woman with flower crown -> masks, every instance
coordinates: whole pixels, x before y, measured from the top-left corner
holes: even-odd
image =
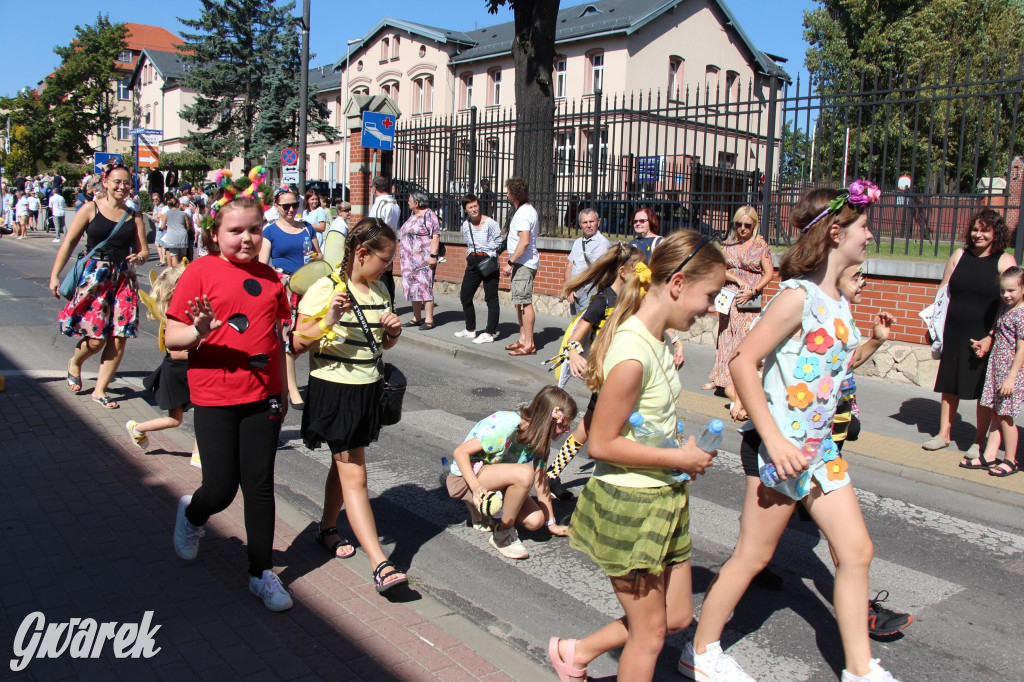
[[[768,564],[798,502],[803,503],[838,556],[833,601],[846,660],[842,682],[894,680],[872,657],[865,606],[868,601],[868,573],[874,550],[847,469],[830,434],[842,379],[854,357],[860,335],[853,321],[849,303],[839,289],[839,277],[848,267],[863,262],[872,237],[865,210],[881,196],[877,186],[859,179],[846,190],[816,189],[805,195],[793,210],[790,224],[802,234],[782,259],[780,292],[739,346],[728,366],[751,421],[745,425],[740,457],[747,480],[738,541],[732,556],[723,566],[706,595],[693,641],[686,644],[679,663],[680,672],[697,680],[740,682],[754,679],[744,673],[733,658],[723,653],[719,642],[724,627],[754,577]],[[763,379],[758,377],[757,364],[764,357]]]

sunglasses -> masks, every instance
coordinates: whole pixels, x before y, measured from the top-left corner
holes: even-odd
[[[747,222],[737,222],[736,221],[735,226],[740,227],[744,227],[751,228],[753,227],[753,223]]]
[[[669,276],[668,281],[673,276],[683,270],[683,269],[690,261],[710,240],[707,236],[702,235],[698,243],[694,249]]]
[[[634,219],[632,224],[640,224],[647,223],[650,221],[647,219]]]
[[[285,203],[279,204],[282,210],[287,211],[291,210],[295,210],[299,207],[297,201],[292,203]]]

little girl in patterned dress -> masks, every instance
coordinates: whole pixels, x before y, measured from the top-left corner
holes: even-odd
[[[1016,458],[1018,435],[1014,420],[1024,402],[1024,374],[1021,370],[1024,363],[1024,269],[1016,266],[1006,269],[1000,276],[1000,292],[1004,305],[990,334],[994,340],[989,360],[981,402],[983,406],[992,408],[994,416],[990,432],[1000,431],[1005,451],[1005,459],[995,462],[1000,440],[991,436],[981,459],[983,464],[990,463],[989,475],[1000,477],[1012,475],[1020,470]]]
[[[794,209],[790,223],[802,236],[783,258],[780,291],[736,351],[729,366],[739,394],[752,421],[745,425],[741,456],[746,482],[738,544],[705,597],[694,639],[685,646],[678,666],[681,673],[696,680],[741,682],[752,679],[721,649],[720,637],[728,620],[754,577],[768,564],[799,500],[803,502],[839,558],[834,587],[834,606],[846,660],[842,681],[892,682],[893,678],[872,657],[864,606],[868,599],[868,573],[874,550],[847,469],[830,434],[842,380],[854,358],[860,334],[838,283],[843,271],[864,260],[872,236],[864,210],[881,196],[877,187],[866,181],[854,181],[848,190],[816,189],[804,197]],[[776,467],[780,481],[769,489],[759,479],[759,469],[770,462]],[[763,380],[758,377],[757,362],[764,359]]]
[[[511,559],[526,559],[530,555],[519,539],[515,526],[519,524],[530,530],[538,530],[545,526],[554,535],[564,536],[567,530],[555,522],[545,470],[551,441],[568,431],[577,413],[577,406],[569,394],[557,386],[546,386],[537,393],[528,405],[516,411],[499,411],[478,422],[453,453],[453,462],[446,483],[450,497],[464,501],[471,507],[475,527],[485,531],[491,529],[481,524],[476,510],[488,492],[501,492],[503,496],[502,509],[496,517],[490,544],[504,556]],[[536,501],[528,495],[535,485],[537,489]]]

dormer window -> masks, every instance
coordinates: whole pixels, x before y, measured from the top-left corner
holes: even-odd
[[[593,5],[587,5],[579,15],[581,17],[594,14],[599,14],[604,12]]]

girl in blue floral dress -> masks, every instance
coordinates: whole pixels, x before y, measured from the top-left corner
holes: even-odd
[[[863,261],[872,236],[864,210],[881,195],[871,182],[855,181],[848,190],[817,189],[806,195],[794,209],[790,223],[802,236],[783,258],[781,290],[734,354],[729,367],[751,421],[745,428],[741,457],[747,481],[738,544],[705,598],[693,642],[685,645],[679,671],[698,680],[750,680],[733,659],[722,652],[719,640],[725,625],[755,575],[768,564],[799,500],[803,502],[839,558],[834,587],[834,605],[845,656],[842,682],[894,680],[872,657],[864,604],[868,602],[868,573],[874,550],[847,469],[830,434],[843,379],[854,357],[860,335],[837,282],[845,269]],[[780,481],[770,489],[759,480],[759,469],[770,463],[776,467]],[[764,357],[763,380],[758,377],[757,362]]]

